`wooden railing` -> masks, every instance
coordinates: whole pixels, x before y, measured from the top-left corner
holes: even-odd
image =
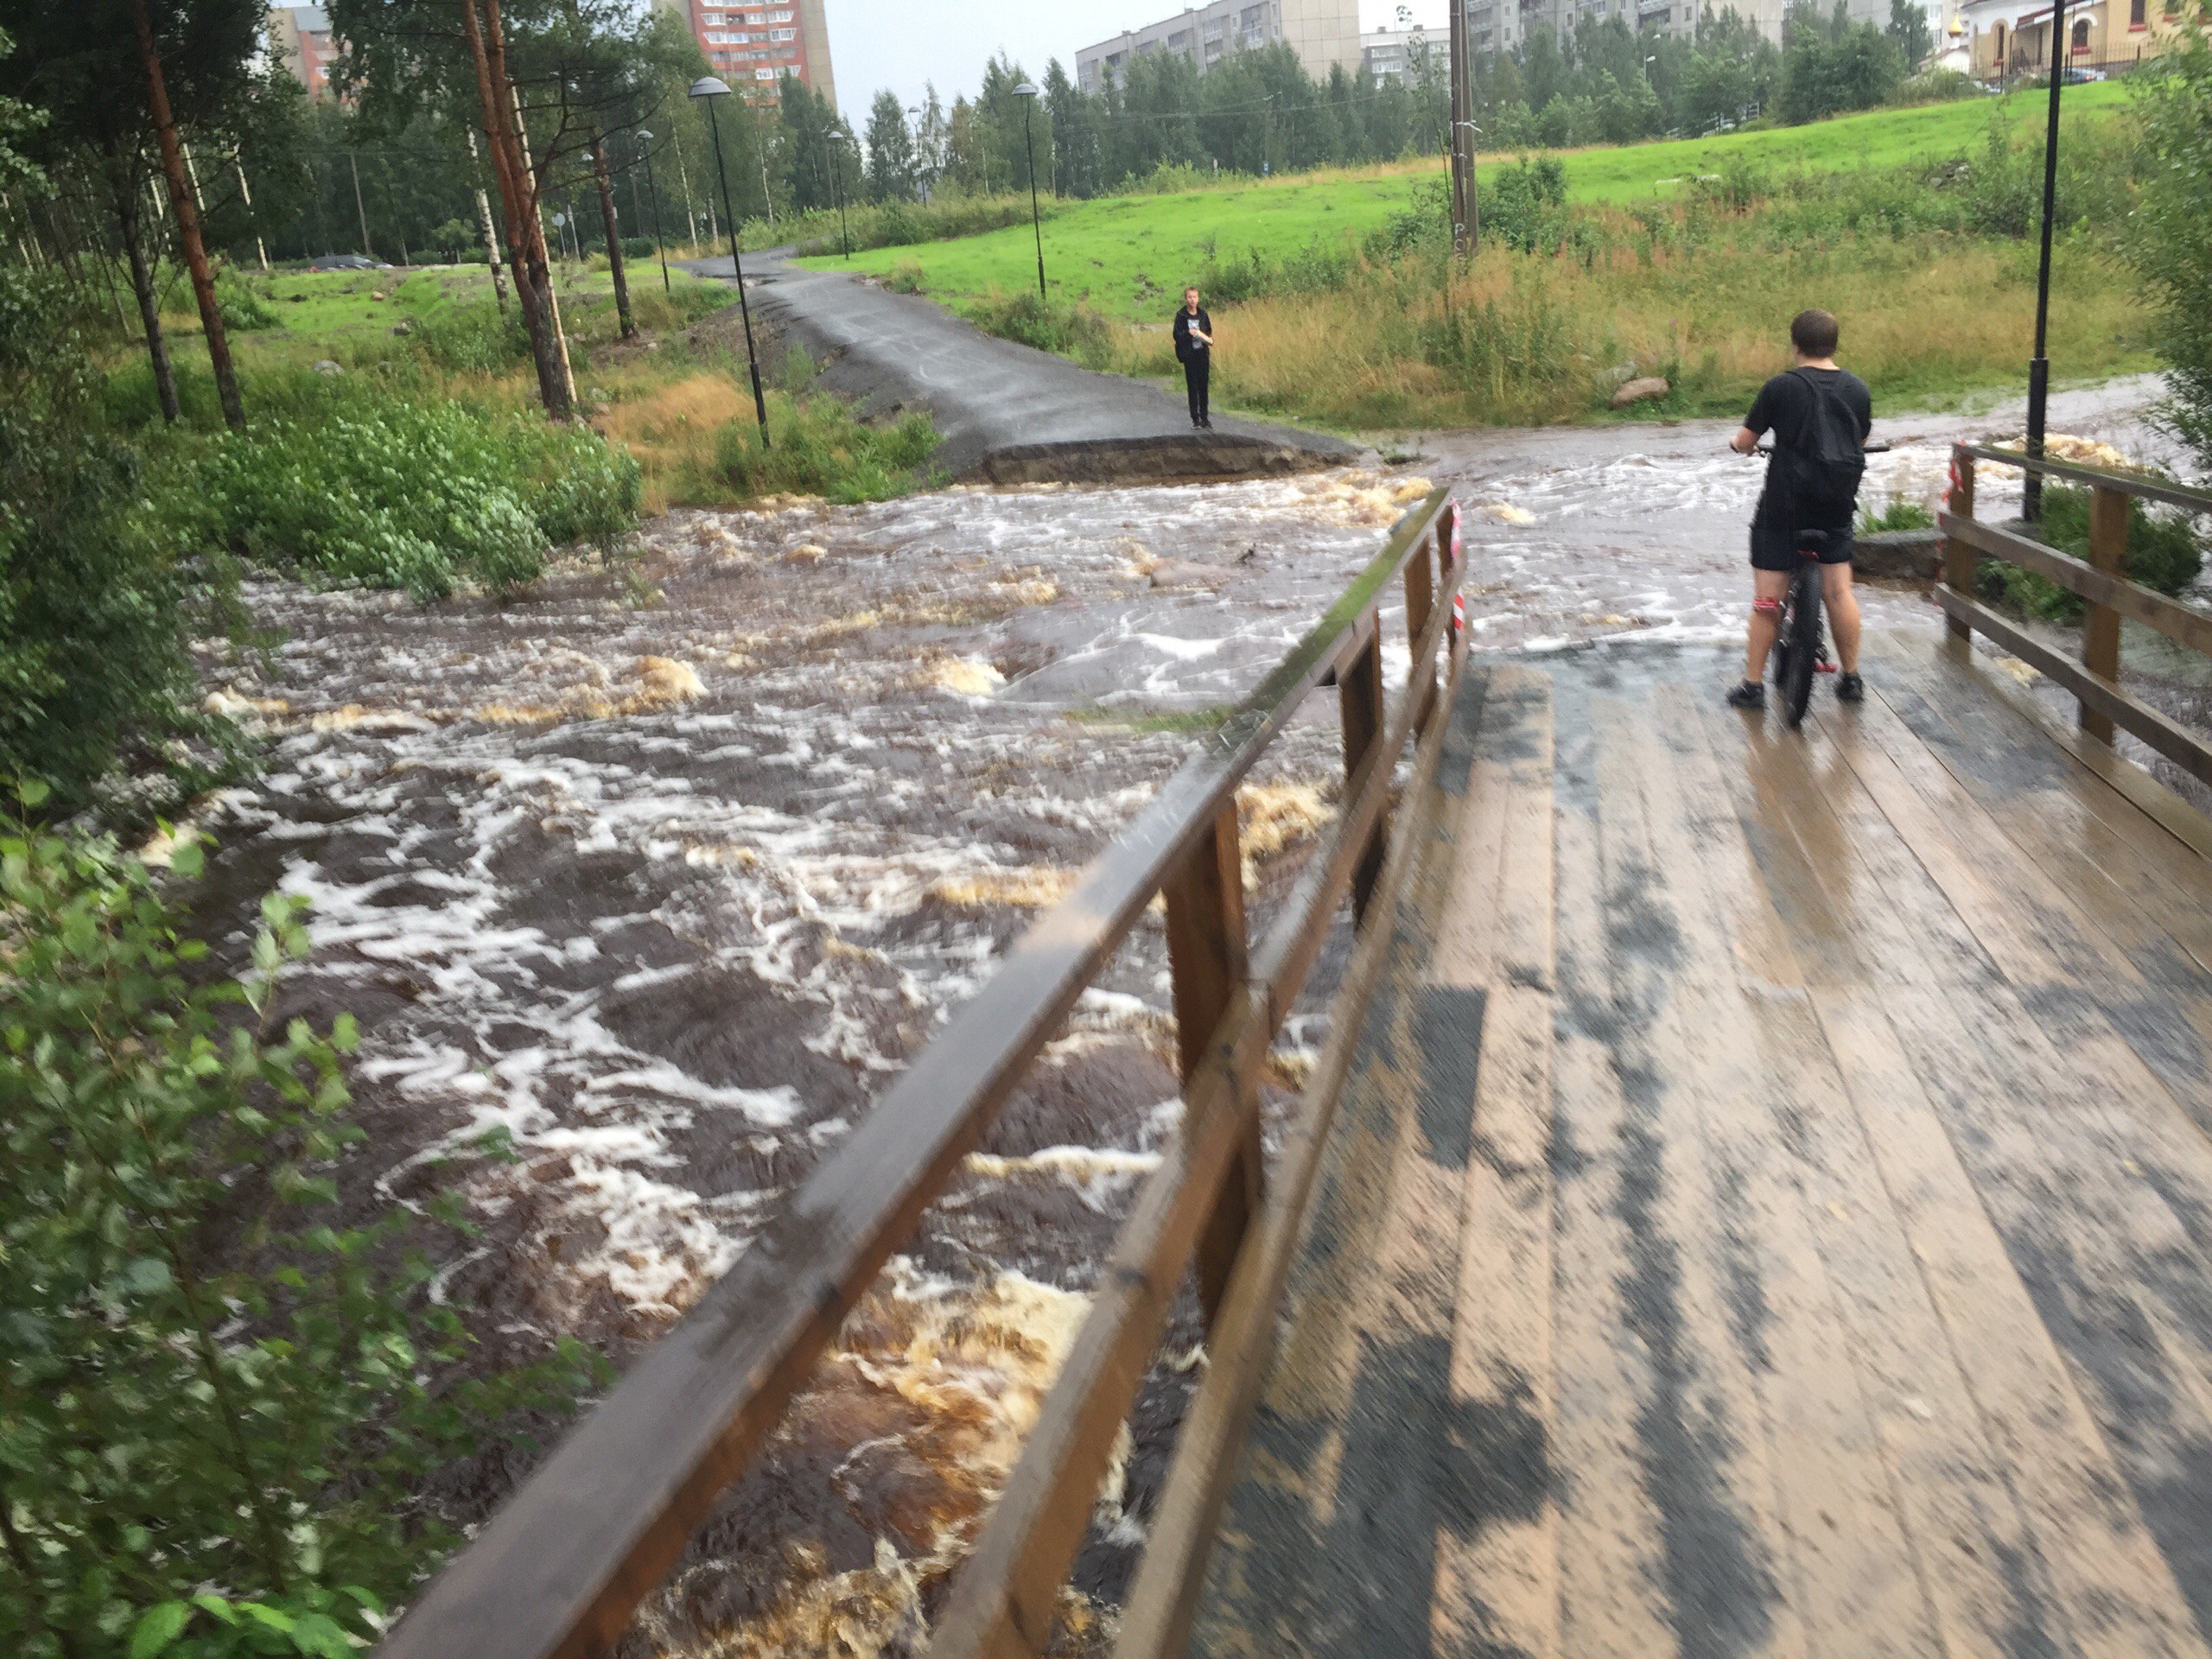
[[[1948,510],[1939,514],[1938,526],[1945,538],[1943,573],[1936,591],[1953,636],[1964,641],[1979,630],[2075,696],[2082,732],[2108,745],[2124,729],[2207,784],[2212,784],[2212,743],[2120,688],[2120,620],[2133,619],[2196,651],[2212,656],[2212,618],[2126,578],[2130,496],[2173,505],[2197,513],[2212,513],[2212,493],[2145,474],[2023,454],[2010,449],[1962,444],[1954,448]],[[2089,557],[2087,563],[1974,516],[1977,458],[2089,486]],[[2017,564],[2077,594],[2086,603],[2082,663],[2076,664],[1981,603],[1975,597],[1977,568],[1983,556]]]
[[[1184,1626],[1253,1386],[1319,1143],[1383,947],[1407,836],[1387,835],[1392,779],[1408,739],[1417,733],[1416,777],[1433,767],[1446,722],[1436,717],[1465,653],[1453,606],[1465,575],[1456,505],[1439,489],[1401,518],[1384,547],[1312,631],[1093,864],[1070,897],[1032,927],[1002,967],[773,1217],[678,1326],[656,1344],[438,1578],[378,1649],[384,1659],[576,1659],[610,1652],[639,1603],[668,1575],[697,1527],[767,1440],[823,1350],[1156,893],[1164,896],[1185,1111],[1179,1131],[1140,1192],[1033,1434],[954,1587],[931,1652],[944,1656],[1041,1653],[1109,1456],[1185,1268],[1194,1256],[1214,1363],[1189,1415],[1124,1625],[1122,1654],[1162,1653]],[[1316,685],[1338,685],[1347,776],[1338,818],[1256,950],[1247,949],[1236,787]],[[1363,926],[1335,1008],[1336,1027],[1274,1192],[1264,1190],[1256,1077],[1348,891]],[[1405,693],[1385,709],[1379,605],[1402,580],[1413,662]]]

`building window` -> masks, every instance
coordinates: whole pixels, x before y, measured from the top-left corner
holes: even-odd
[[[796,39],[796,29],[791,28],[770,29],[767,38],[772,41],[786,41]]]
[[[2076,54],[2087,54],[2090,49],[2089,37],[2090,26],[2088,19],[2079,19],[2073,23],[2071,32],[2071,51]]]
[[[725,20],[722,14],[716,12],[702,13],[702,21],[703,24],[710,26],[718,26],[723,23]]]
[[[2129,26],[2132,30],[2139,30],[2146,28],[2146,0],[2131,0]]]

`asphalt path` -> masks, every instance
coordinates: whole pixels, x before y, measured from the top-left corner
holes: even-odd
[[[1356,461],[1363,452],[1340,439],[1279,426],[1217,417],[1211,430],[1194,430],[1181,397],[1127,377],[1091,372],[1060,357],[988,334],[925,297],[900,295],[849,274],[802,269],[771,251],[746,256],[746,289],[757,319],[805,347],[822,365],[822,384],[875,414],[918,408],[931,414],[942,437],[938,462],[952,476],[997,482],[1166,480],[1293,472]],[[690,262],[688,268],[701,276],[731,280],[731,261],[725,257]]]

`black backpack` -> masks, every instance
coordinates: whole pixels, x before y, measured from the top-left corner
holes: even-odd
[[[1831,385],[1801,370],[1794,372],[1811,391],[1812,404],[1797,445],[1777,447],[1777,458],[1787,457],[1790,499],[1800,523],[1816,524],[1847,524],[1851,521],[1866,468],[1865,454],[1857,419]]]

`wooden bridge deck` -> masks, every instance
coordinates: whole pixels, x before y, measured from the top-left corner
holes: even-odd
[[[1929,646],[1894,645],[1869,660],[1870,701],[1852,711],[1821,698],[1802,737],[1718,707],[1729,666],[1718,653],[1611,650],[1469,671],[1426,811],[1428,849],[1400,901],[1395,957],[1372,1003],[1292,1274],[1276,1357],[1238,1469],[1191,1650],[1206,1656],[1281,1656],[2207,1655],[2212,1600],[2212,826],[2140,777],[2037,727],[2000,675]]]

